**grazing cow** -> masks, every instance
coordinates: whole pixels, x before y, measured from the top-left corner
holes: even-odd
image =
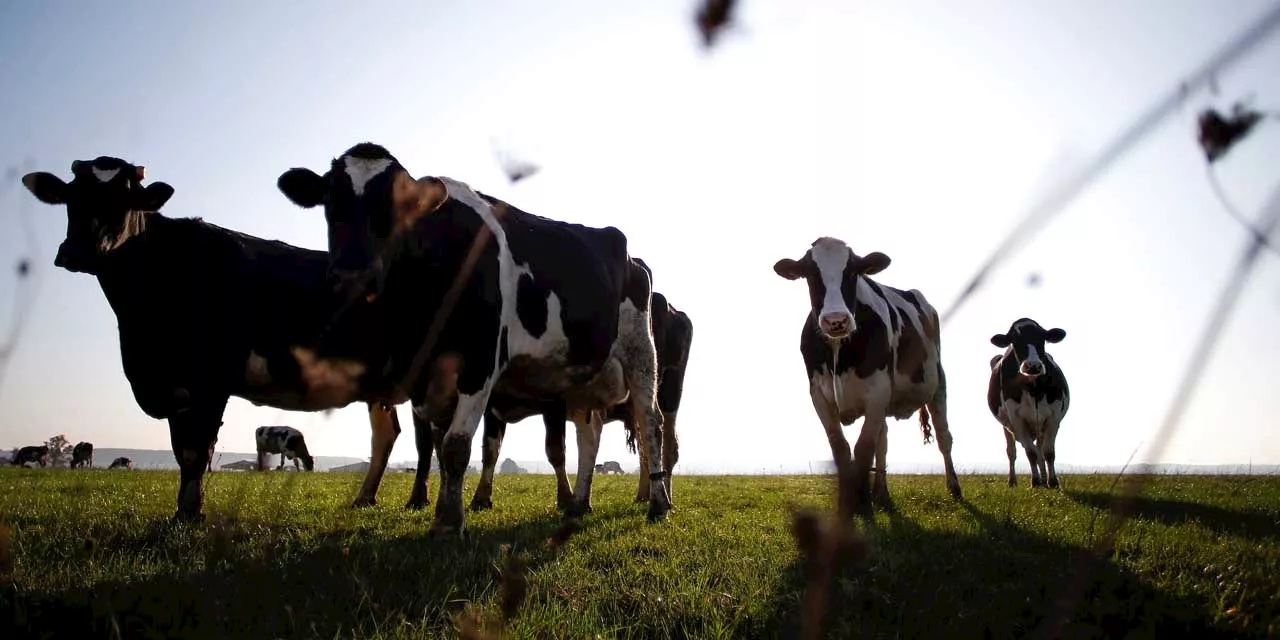
[[[625,474],[620,464],[616,461],[608,461],[602,464],[597,464],[595,470],[597,473],[606,474],[610,473],[619,474]]]
[[[1004,428],[1009,469],[1008,486],[1016,486],[1015,465],[1016,454],[1015,439],[1022,444],[1031,467],[1032,486],[1060,487],[1055,468],[1055,443],[1060,424],[1067,412],[1070,400],[1068,384],[1064,374],[1045,348],[1045,343],[1058,343],[1065,338],[1066,332],[1059,328],[1046,330],[1033,319],[1021,318],[1013,323],[1007,333],[993,335],[990,340],[993,345],[1004,349],[1004,353],[992,359],[988,390],[988,406],[993,415]]]
[[[209,467],[210,445],[216,440],[226,403],[231,395],[281,410],[314,411],[333,407],[308,400],[291,347],[317,339],[330,315],[333,292],[326,275],[327,254],[228,230],[195,218],[175,219],[157,213],[175,192],[169,184],[156,182],[143,186],[144,170],[114,156],[72,162],[73,179],[67,183],[47,171],[25,174],[22,184],[43,203],[67,206],[68,232],[55,257],[54,266],[96,277],[117,319],[123,368],[139,407],[151,418],[168,419],[173,452],[181,468],[175,521],[203,520],[203,477]],[[369,404],[374,434],[400,430],[391,409]],[[368,477],[382,472],[371,467]]]
[[[114,459],[109,466],[108,469],[115,469],[120,468],[132,470],[133,468],[133,462],[130,458],[121,456]]]
[[[94,444],[87,442],[80,442],[74,446],[72,453],[71,468],[75,468],[83,466],[92,467]]]
[[[265,460],[267,454],[279,454],[280,458],[277,470],[282,470],[287,458],[292,460],[297,471],[300,461],[307,471],[314,471],[314,458],[309,454],[303,434],[295,428],[284,426],[261,426],[255,432],[256,438],[258,465],[258,471],[265,471]]]
[[[937,442],[944,461],[947,488],[954,497],[961,498],[961,490],[951,457],[952,441],[946,413],[946,382],[940,359],[939,317],[920,291],[906,291],[879,284],[869,277],[889,267],[890,257],[877,251],[861,257],[839,238],[823,237],[815,240],[800,260],[781,259],[773,267],[782,278],[806,280],[812,304],[801,333],[800,350],[807,371],[811,399],[837,460],[847,460],[851,454],[842,427],[864,418],[852,455],[856,508],[862,515],[870,515],[872,501],[888,511],[894,508],[886,484],[887,418],[905,419],[918,412],[926,444],[930,437],[929,417],[933,419]],[[876,460],[874,495],[870,491],[871,456]]]
[[[461,485],[474,434],[492,398],[511,398],[522,404],[561,401],[578,429],[579,469],[571,516],[587,512],[603,413],[628,399],[641,426],[641,447],[649,447],[651,479],[658,485],[650,492],[649,521],[663,518],[670,506],[661,464],[660,415],[656,407],[656,355],[649,314],[651,287],[647,272],[628,257],[626,236],[614,227],[594,228],[536,217],[446,177],[413,178],[384,147],[361,142],[335,159],[324,176],[299,167],[285,172],[278,180],[280,191],[304,209],[324,204],[328,226],[330,274],[342,284],[346,305],[335,325],[314,350],[296,350],[310,392],[342,401],[371,387],[366,371],[395,382],[394,397],[411,399],[415,414],[428,418],[440,459],[442,480],[430,535],[465,531]]]
[[[26,446],[19,449],[10,461],[11,465],[25,466],[28,463],[35,463],[42,467],[47,467],[49,459],[49,447],[46,445],[38,445],[36,446]]]

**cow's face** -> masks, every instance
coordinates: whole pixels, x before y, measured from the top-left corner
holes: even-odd
[[[140,212],[158,211],[173,195],[174,189],[166,183],[156,182],[143,187],[144,169],[117,158],[102,156],[90,161],[77,160],[72,163],[73,178],[69,184],[49,172],[35,172],[25,175],[22,180],[25,187],[45,204],[66,205],[68,220],[66,237],[59,248],[53,264],[73,272],[97,273],[102,259],[110,254],[141,229]]]
[[[434,180],[415,181],[405,168],[383,147],[370,143],[359,143],[332,161],[330,170],[321,176],[306,168],[292,168],[278,178],[278,189],[296,205],[306,208],[324,205],[329,247],[330,275],[338,289],[349,294],[365,293],[374,280],[370,277],[382,268],[381,259],[391,238],[420,214],[437,206],[443,201],[444,187]]]
[[[1046,369],[1042,356],[1045,352],[1045,343],[1057,343],[1064,339],[1066,334],[1063,329],[1057,328],[1046,330],[1033,320],[1025,317],[1014,322],[1007,333],[993,335],[990,340],[993,345],[1002,348],[1012,347],[1012,353],[1018,364],[1018,370],[1021,375],[1033,380],[1045,373]]]
[[[890,263],[890,258],[883,253],[873,252],[865,256],[858,256],[842,241],[834,238],[824,237],[816,240],[800,260],[783,259],[774,264],[774,270],[780,276],[789,280],[806,279],[810,293],[812,312],[824,337],[833,341],[845,340],[857,330],[850,306],[856,298],[857,279],[861,276],[869,276],[884,270]]]

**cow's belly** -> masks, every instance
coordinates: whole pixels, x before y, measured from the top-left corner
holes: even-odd
[[[522,400],[529,403],[552,399],[561,399],[570,411],[575,409],[606,410],[627,399],[627,390],[621,364],[617,358],[607,359],[603,367],[596,369],[584,366],[567,366],[561,359],[541,360],[525,356],[520,356],[512,359],[500,378],[494,392],[506,396],[512,400]],[[519,406],[503,407],[503,413],[520,411]]]
[[[1035,399],[1029,394],[1024,394],[1019,401],[1006,400],[1002,409],[1006,419],[1010,422],[1010,426],[1021,426],[1032,436],[1038,437],[1044,433],[1046,428],[1058,415],[1062,410],[1062,401],[1049,402],[1046,398]]]

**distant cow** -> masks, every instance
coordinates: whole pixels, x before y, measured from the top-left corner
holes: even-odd
[[[887,418],[906,419],[917,411],[926,444],[930,437],[929,420],[931,416],[944,463],[946,484],[953,497],[961,498],[961,490],[951,457],[952,441],[946,413],[946,382],[940,359],[939,317],[920,291],[906,291],[879,284],[869,277],[889,267],[890,257],[877,251],[860,257],[841,239],[822,237],[814,241],[801,259],[781,259],[774,266],[775,273],[789,280],[805,279],[812,303],[800,336],[800,350],[806,368],[811,398],[836,460],[849,460],[850,452],[842,427],[864,418],[852,455],[856,508],[862,515],[870,515],[872,499],[883,509],[894,509],[886,484]],[[876,462],[874,497],[869,489],[872,456]]]
[[[988,406],[993,415],[1004,428],[1009,469],[1008,486],[1016,486],[1015,465],[1016,453],[1015,440],[1023,445],[1031,468],[1032,486],[1060,487],[1055,468],[1055,443],[1060,424],[1067,412],[1070,400],[1068,384],[1063,372],[1045,349],[1045,343],[1057,343],[1065,338],[1066,332],[1059,328],[1046,330],[1033,319],[1021,318],[1013,323],[1007,333],[993,335],[990,340],[993,345],[1005,349],[1003,354],[992,359],[988,391]]]
[[[616,461],[608,461],[602,464],[597,464],[595,469],[597,473],[606,474],[610,473],[617,474],[625,474],[620,464]]]
[[[11,465],[25,466],[28,463],[35,463],[42,467],[47,467],[49,459],[49,447],[46,445],[38,445],[36,446],[26,446],[19,449],[10,461]]]
[[[300,460],[303,467],[308,471],[314,471],[314,458],[309,454],[303,434],[295,428],[284,426],[261,426],[256,431],[256,437],[258,461],[258,471],[264,471],[266,465],[265,460],[267,454],[279,454],[280,458],[277,470],[283,469],[286,459],[291,459],[298,470]]]
[[[168,419],[173,451],[181,469],[175,520],[202,520],[203,477],[209,468],[210,445],[216,440],[229,396],[244,398],[254,404],[294,411],[318,411],[341,405],[318,404],[306,395],[291,348],[317,339],[332,312],[333,286],[327,279],[327,254],[239,233],[193,218],[168,218],[158,212],[175,191],[163,181],[143,186],[144,168],[113,157],[102,156],[90,161],[75,160],[69,184],[47,171],[25,174],[23,185],[43,203],[67,206],[68,230],[54,260],[55,266],[96,277],[117,319],[123,369],[138,405],[150,418]],[[369,407],[377,446],[380,434],[400,431],[393,412],[380,404]],[[381,469],[370,468],[369,475],[381,475]]]
[[[94,444],[87,442],[80,442],[74,446],[72,453],[71,468],[75,468],[83,466],[92,467]]]
[[[324,176],[300,167],[284,172],[277,181],[280,189],[293,203],[306,208],[324,205],[328,228],[330,272],[347,304],[313,352],[298,351],[310,391],[338,404],[371,387],[367,372],[387,377],[437,430],[442,483],[431,534],[465,531],[461,484],[473,438],[494,396],[516,398],[529,405],[551,399],[564,403],[579,432],[579,468],[572,515],[589,510],[591,479],[599,444],[602,413],[629,398],[642,431],[641,445],[649,447],[651,479],[659,484],[651,493],[649,520],[662,519],[670,507],[660,456],[660,415],[656,407],[656,355],[649,314],[651,285],[647,272],[629,258],[626,235],[614,227],[594,228],[534,216],[444,176],[414,179],[384,147],[361,142],[334,159]],[[448,317],[437,313],[446,301],[456,306]]]
[[[121,456],[114,459],[109,466],[108,469],[115,469],[120,468],[133,470],[133,462],[130,458]]]

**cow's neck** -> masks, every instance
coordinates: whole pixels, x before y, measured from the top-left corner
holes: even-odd
[[[172,221],[159,213],[148,211],[131,211],[126,216],[122,230],[115,240],[104,240],[104,248],[109,247],[105,256],[101,258],[97,274],[100,286],[116,314],[120,316],[122,309],[128,308],[128,302],[134,292],[155,276],[163,274],[167,265],[155,264],[151,260],[140,259],[128,242],[147,236],[161,235]]]

